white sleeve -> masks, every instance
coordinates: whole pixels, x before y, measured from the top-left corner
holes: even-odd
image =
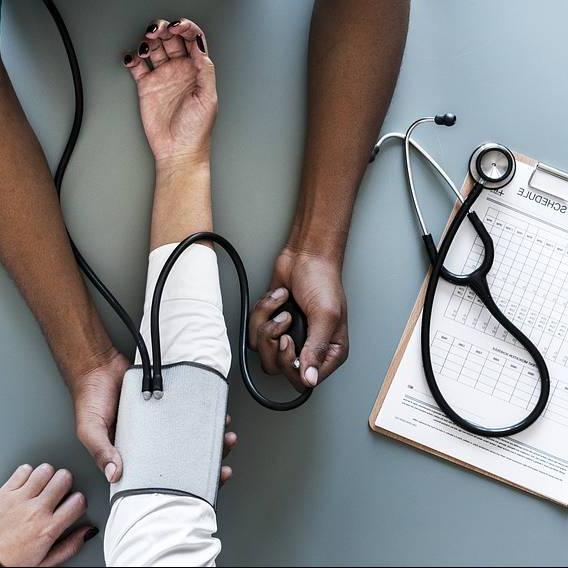
[[[217,531],[215,511],[207,502],[195,497],[156,494],[121,496],[113,504],[105,532],[105,558],[108,566],[213,566],[221,548],[220,541],[212,536]],[[163,363],[190,361],[202,363],[227,376],[231,361],[231,354],[224,321],[216,255],[212,249],[196,243],[186,250],[173,267],[163,293],[160,320]],[[157,278],[166,260],[178,243],[161,246],[150,254],[145,302],[141,331],[147,346],[151,349],[149,323],[151,300]]]

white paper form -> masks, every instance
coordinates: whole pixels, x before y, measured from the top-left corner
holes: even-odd
[[[518,161],[515,179],[499,192],[484,190],[474,207],[494,240],[495,261],[487,279],[493,296],[500,308],[537,346],[545,358],[551,376],[551,395],[544,414],[532,427],[514,437],[491,439],[471,435],[453,424],[439,409],[429,391],[423,372],[420,345],[420,318],[417,323],[375,422],[376,426],[442,453],[560,503],[568,504],[568,205],[561,197],[528,187],[529,179],[535,168]],[[496,322],[470,288],[452,285],[441,280],[436,294],[431,327],[431,350],[434,370],[443,394],[453,407],[470,420],[486,426],[505,426],[515,423],[530,412],[540,393],[539,373],[528,353]],[[447,268],[459,273],[470,273],[483,259],[483,246],[467,219],[456,237],[446,263]]]

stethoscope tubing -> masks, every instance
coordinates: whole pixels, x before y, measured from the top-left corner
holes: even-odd
[[[465,430],[476,435],[495,438],[515,435],[531,426],[542,414],[546,407],[550,392],[550,379],[548,369],[543,357],[532,341],[503,314],[494,301],[487,283],[486,276],[491,266],[493,254],[491,249],[491,261],[482,265],[469,275],[455,275],[460,281],[461,285],[469,285],[486,307],[491,314],[527,351],[534,361],[539,373],[540,383],[540,391],[538,399],[530,413],[520,421],[510,426],[489,428],[475,423],[465,418],[453,409],[440,390],[432,365],[431,354],[431,339],[430,332],[434,301],[440,279],[443,278],[453,283],[451,272],[449,278],[444,276],[444,263],[451,246],[462,223],[467,216],[484,242],[489,238],[493,249],[491,238],[476,214],[469,211],[484,189],[483,185],[476,183],[452,220],[432,263],[432,267],[427,286],[421,322],[421,352],[425,377],[433,397],[440,408],[449,419]],[[483,230],[488,234],[482,237]]]

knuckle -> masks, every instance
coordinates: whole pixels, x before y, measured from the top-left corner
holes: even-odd
[[[96,448],[92,450],[93,460],[94,458],[95,462],[99,464],[103,464],[107,460],[108,456],[108,454],[105,448]]]
[[[322,306],[321,311],[322,316],[326,318],[329,321],[336,322],[340,321],[342,312],[340,307],[334,304],[330,305]]]
[[[52,521],[43,523],[43,527],[39,535],[42,540],[52,543],[56,541],[60,537],[61,533],[60,529],[55,522]]]
[[[321,341],[310,346],[311,349],[318,358],[322,358],[326,355],[329,350],[330,344],[329,342]]]
[[[259,328],[259,334],[262,338],[266,338],[272,335],[275,325],[271,320],[269,320],[261,325]]]
[[[259,309],[262,310],[266,309],[270,307],[272,298],[270,296],[268,292],[267,294],[259,299],[255,305],[255,309]]]

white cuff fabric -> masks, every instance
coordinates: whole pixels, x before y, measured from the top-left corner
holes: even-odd
[[[177,261],[172,269],[164,288],[160,313],[160,324],[162,355],[163,364],[187,361],[195,362],[211,367],[227,377],[231,363],[231,353],[224,319],[216,253],[210,247],[195,243],[187,249]],[[144,313],[140,329],[151,355],[150,324],[150,314],[152,298],[156,282],[163,266],[169,256],[179,243],[173,243],[156,248],[150,255],[145,300]],[[140,358],[137,352],[136,364],[140,364]]]
[[[156,493],[119,497],[113,504],[105,532],[105,558],[108,566],[213,566],[221,548],[220,541],[212,536],[217,530],[214,508],[203,500],[191,497]],[[223,314],[216,253],[207,246],[196,244],[188,248],[174,265],[164,289],[160,317],[161,344],[163,364],[193,362],[208,366],[227,377],[231,362],[231,354]],[[174,243],[157,248],[150,254],[145,302],[141,332],[150,351],[150,311],[153,292],[159,274],[166,260],[178,244]],[[141,364],[138,353],[135,362]]]

